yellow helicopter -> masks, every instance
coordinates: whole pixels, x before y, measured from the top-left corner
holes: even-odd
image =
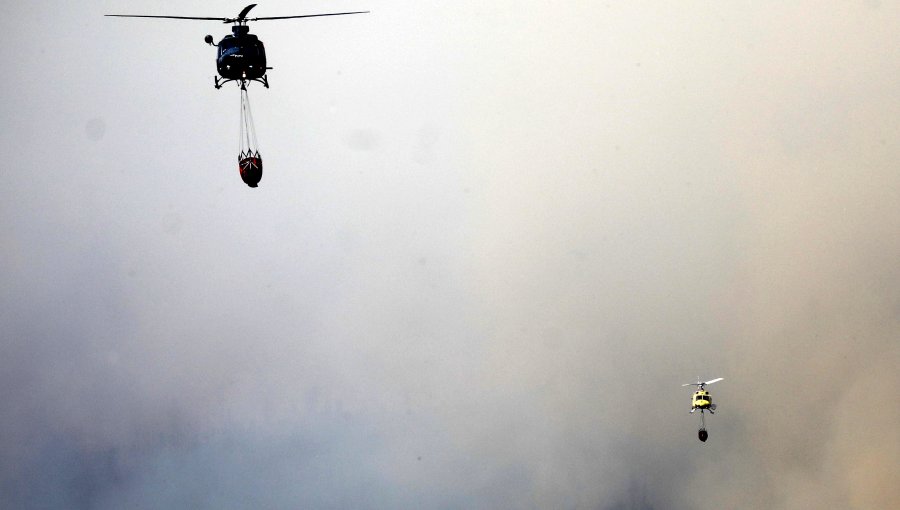
[[[690,414],[699,409],[701,413],[701,425],[698,433],[698,437],[701,442],[705,442],[708,436],[705,426],[704,412],[708,411],[713,415],[716,408],[716,404],[712,403],[712,399],[710,393],[704,389],[704,385],[711,384],[722,380],[725,378],[717,378],[709,381],[701,382],[698,376],[698,382],[684,384],[681,386],[697,386],[697,390],[693,393]]]

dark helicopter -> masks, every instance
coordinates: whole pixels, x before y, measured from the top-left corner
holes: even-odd
[[[366,13],[370,11],[363,11],[271,17],[248,18],[247,13],[257,5],[249,4],[235,17],[199,17],[144,15],[105,15],[112,17],[128,17],[219,21],[232,24],[232,35],[226,35],[216,45],[212,35],[205,35],[205,42],[218,48],[216,63],[219,76],[214,77],[214,87],[220,89],[225,82],[234,81],[241,87],[241,124],[240,143],[238,160],[240,176],[247,185],[256,188],[262,177],[262,158],[259,151],[252,119],[247,88],[248,82],[255,81],[269,87],[266,71],[273,68],[267,66],[265,47],[256,35],[249,33],[248,22],[255,21],[318,17]]]
[[[105,15],[112,17],[128,17],[219,21],[232,24],[232,34],[224,36],[218,44],[214,44],[212,35],[205,36],[205,42],[218,48],[216,63],[219,76],[214,77],[214,84],[217,89],[229,81],[236,81],[244,89],[248,81],[256,81],[268,88],[266,71],[273,68],[266,66],[266,57],[264,45],[256,35],[249,33],[248,22],[255,21],[318,17],[366,13],[370,11],[364,11],[269,17],[247,18],[247,13],[258,4],[249,4],[235,17],[197,17],[175,16],[139,15]]]

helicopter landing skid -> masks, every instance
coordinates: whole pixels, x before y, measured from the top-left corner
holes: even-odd
[[[261,78],[247,79],[248,78],[228,79],[221,79],[217,76],[214,77],[214,85],[216,89],[221,89],[223,84],[230,82],[237,82],[242,90],[246,90],[247,84],[252,81],[260,82],[265,88],[269,88],[268,80],[267,79],[267,75],[263,75]]]

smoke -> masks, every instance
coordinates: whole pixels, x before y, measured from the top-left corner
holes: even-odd
[[[888,508],[897,506],[898,344],[894,338],[900,306],[897,88],[896,9],[867,3],[836,6],[657,5],[461,4],[434,9],[399,2],[376,7],[366,20],[305,26],[306,31],[259,27],[275,67],[272,90],[252,92],[267,174],[254,195],[240,181],[232,157],[219,154],[236,97],[183,82],[198,73],[180,26],[92,24],[122,40],[120,46],[98,45],[85,57],[80,29],[61,28],[39,43],[33,36],[72,13],[21,13],[20,37],[0,50],[26,56],[27,68],[9,79],[18,101],[4,98],[3,149],[22,156],[0,200],[0,326],[0,506],[14,508],[587,508],[603,510],[669,508]],[[61,95],[49,81],[50,57],[85,68],[104,59],[121,68],[123,86],[72,72],[73,96]],[[684,382],[725,377],[710,388],[719,410],[707,419],[710,441],[699,443]],[[149,68],[168,71],[155,85],[147,84]],[[160,34],[152,51],[140,30]],[[274,2],[268,15],[291,11]],[[198,2],[187,14],[209,11]]]

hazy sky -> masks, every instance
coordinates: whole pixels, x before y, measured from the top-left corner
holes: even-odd
[[[593,509],[900,508],[900,67],[900,5],[887,1],[793,2],[305,1],[271,1],[256,6],[256,17],[371,9],[368,15],[255,23],[251,27],[268,49],[271,89],[252,84],[250,95],[266,172],[257,190],[242,184],[237,169],[239,95],[236,85],[213,89],[214,52],[202,39],[230,31],[218,22],[103,18],[105,13],[234,16],[246,4],[191,1],[21,2],[7,6],[1,21],[4,73],[1,146],[5,155],[0,223],[0,507],[53,509],[300,508]],[[710,389],[720,410],[706,421],[711,438],[700,444],[685,381],[725,377]]]

